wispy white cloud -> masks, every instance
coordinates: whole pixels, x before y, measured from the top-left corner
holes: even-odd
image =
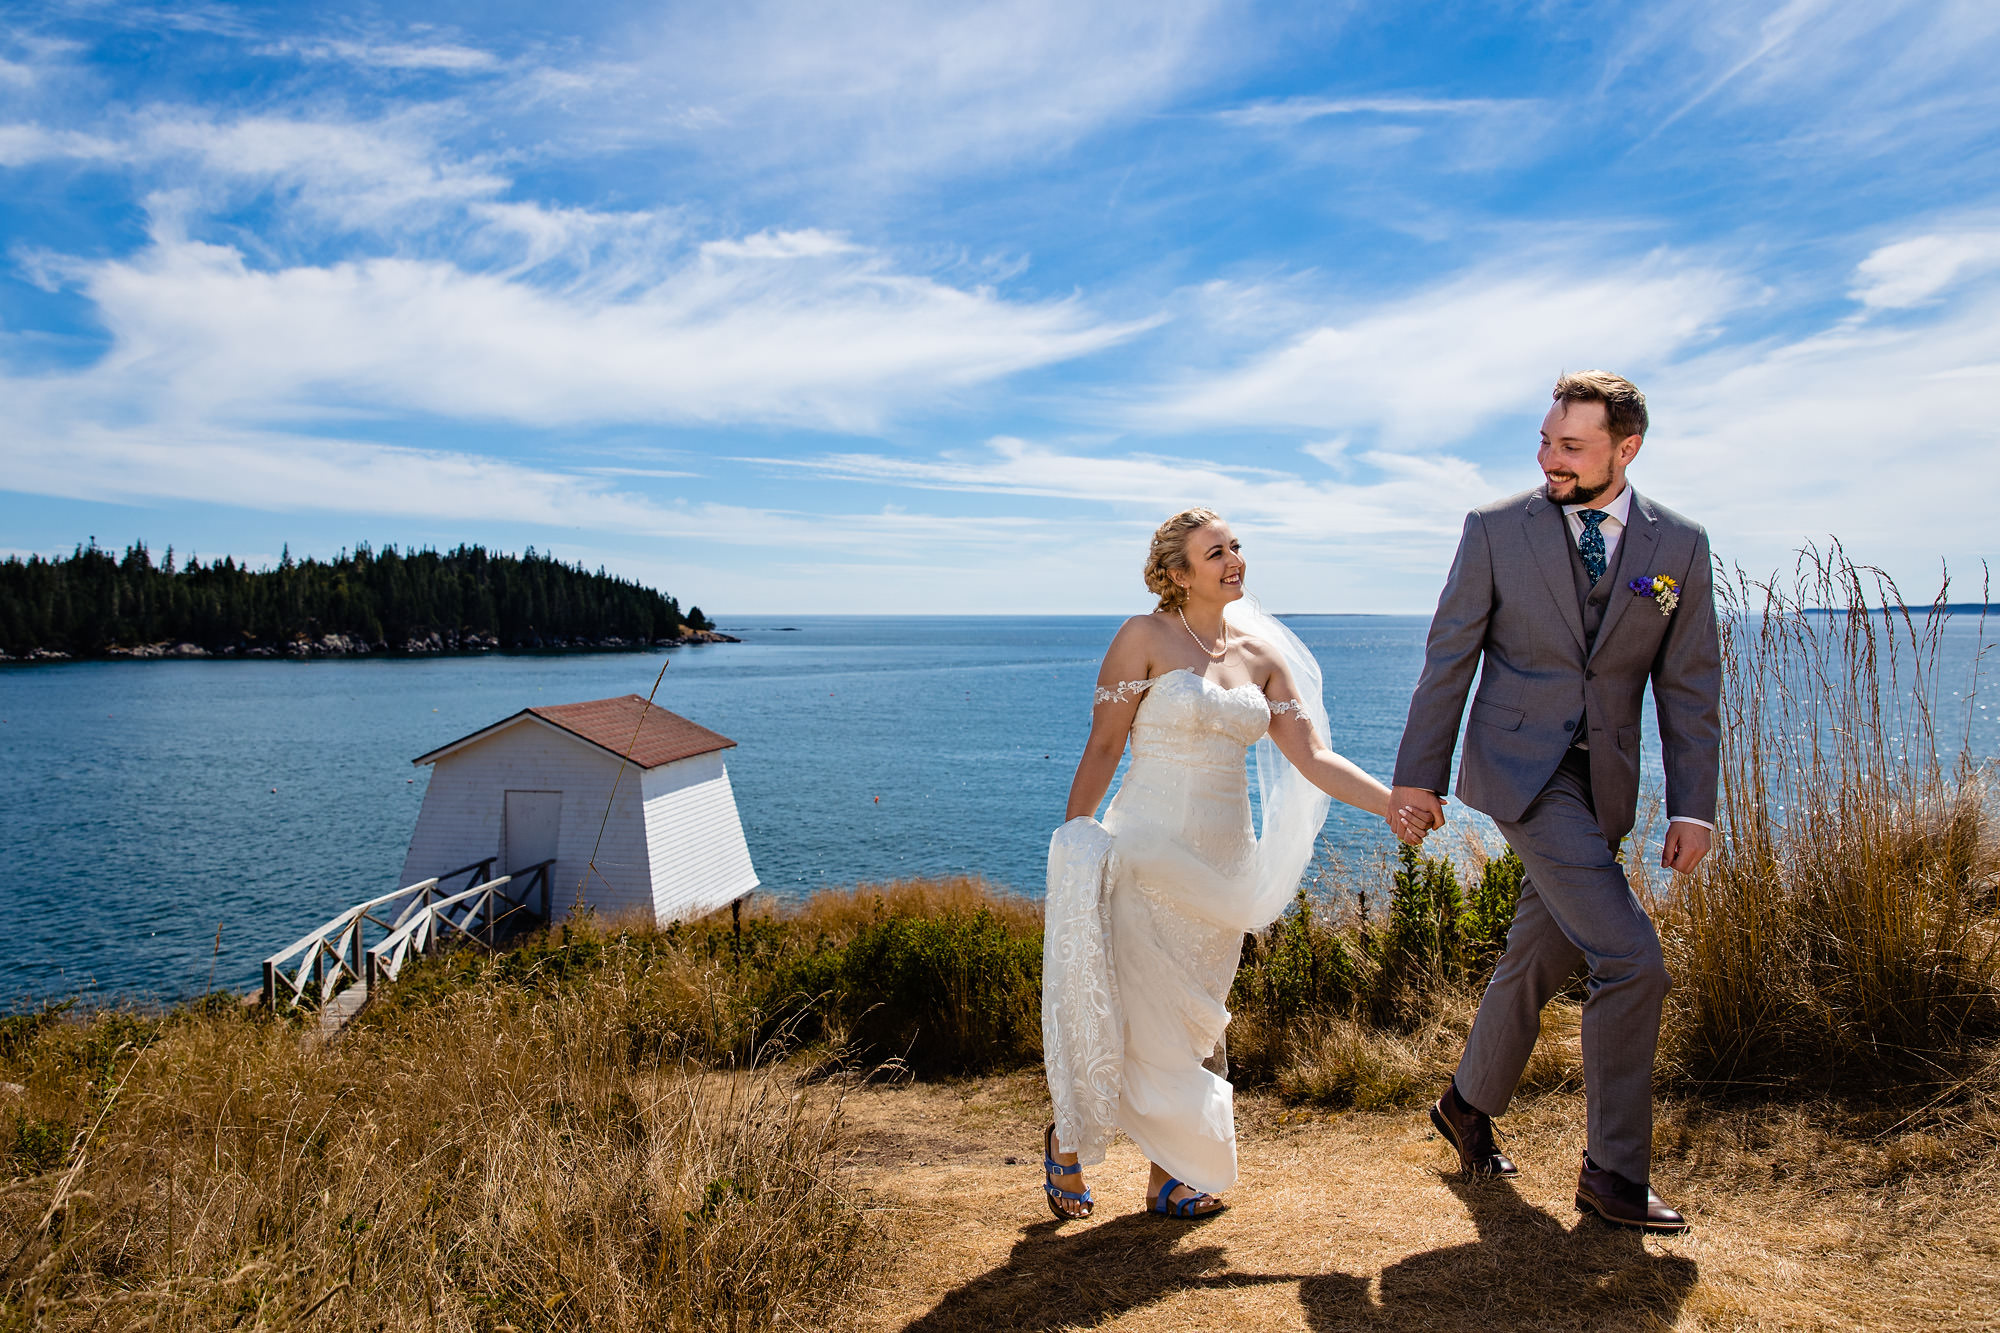
[[[739,239],[719,240],[704,243],[700,249],[704,257],[720,260],[743,259],[784,259],[813,258],[854,253],[858,248],[842,238],[815,230],[807,229],[796,231],[767,231]]]
[[[973,526],[951,516],[881,508],[829,513],[727,503],[664,503],[617,487],[602,474],[677,477],[691,474],[637,469],[559,469],[458,451],[416,449],[343,438],[207,427],[65,423],[47,431],[32,428],[21,433],[10,479],[37,493],[77,499],[143,502],[177,499],[271,511],[371,514],[431,521],[523,524],[763,549],[832,552],[879,562],[1002,551],[1027,531],[1047,529],[1046,519],[1007,515]]]
[[[123,155],[124,150],[112,140],[75,130],[51,130],[35,124],[0,124],[0,166],[17,167],[43,161],[64,159],[91,160],[113,159]]]
[[[1851,296],[1871,310],[1907,308],[1929,302],[1957,282],[2000,268],[2000,229],[1987,228],[1930,233],[1884,245],[1869,255],[1857,268]]]
[[[1536,101],[1525,99],[1465,98],[1431,98],[1410,96],[1344,97],[1294,97],[1256,102],[1215,113],[1218,120],[1239,126],[1287,128],[1323,118],[1362,115],[1407,117],[1481,115],[1518,112],[1539,106]]]
[[[624,531],[664,531],[668,513],[640,497],[618,492],[602,481],[474,454],[421,450],[268,431],[234,429],[189,422],[131,425],[56,420],[27,426],[17,434],[10,458],[11,482],[40,495],[129,502],[175,499],[235,505],[274,512],[326,511],[577,526],[588,524]]]
[[[1940,276],[1929,233],[1880,247],[1855,269],[1859,317],[1839,318],[1799,335],[1717,344],[1697,333],[1736,309],[1748,285],[1705,269],[1702,280],[1729,297],[1702,309],[1695,335],[1676,335],[1650,348],[1646,365],[1614,363],[1638,376],[1654,407],[1654,426],[1633,478],[1637,487],[1707,524],[1719,555],[1756,571],[1783,566],[1802,543],[1840,535],[1857,557],[1881,563],[1915,586],[1946,562],[1964,578],[1990,557],[1991,458],[2000,454],[2000,421],[1990,409],[2000,378],[2000,286],[1967,282],[1971,262],[1954,259],[1955,284]],[[1464,510],[1535,480],[1529,429],[1558,360],[1523,367],[1508,395],[1459,376],[1459,361],[1417,354],[1407,342],[1411,379],[1390,378],[1370,395],[1328,403],[1327,416],[1364,430],[1383,425],[1403,436],[1397,447],[1357,447],[1349,435],[1305,443],[1296,471],[1216,461],[1211,443],[1199,453],[1067,448],[1009,438],[928,458],[868,451],[763,461],[763,465],[856,485],[1061,502],[1064,519],[1100,549],[1117,550],[1114,538],[1189,503],[1214,504],[1253,537],[1262,558],[1258,576],[1268,595],[1292,608],[1419,609],[1429,604]],[[1447,407],[1432,434],[1398,425],[1393,408],[1405,392],[1440,397]],[[1525,429],[1517,448],[1474,438],[1480,413],[1519,412]],[[1985,247],[1945,247],[1945,253],[1986,259]]]
[[[1945,559],[1962,575],[1992,553],[1990,514],[1998,500],[1990,461],[2000,454],[2000,420],[1991,409],[2000,380],[2000,292],[1990,283],[1952,291],[1927,280],[1895,288],[1869,311],[1893,308],[1897,317],[1848,320],[1806,336],[1707,352],[1664,370],[1648,394],[1656,411],[1645,463],[1717,533],[1718,550],[1757,569],[1784,564],[1801,540],[1840,536],[1857,556],[1927,579]],[[1912,310],[1918,290],[1934,301]],[[1856,277],[1887,276],[1882,265]]]
[[[1417,290],[1356,311],[1347,320],[1305,329],[1233,370],[1196,376],[1168,386],[1133,417],[1162,430],[1234,426],[1292,427],[1315,431],[1376,430],[1391,447],[1464,439],[1501,412],[1521,410],[1542,395],[1558,369],[1606,365],[1637,376],[1684,353],[1714,332],[1718,321],[1752,295],[1744,281],[1716,267],[1663,254],[1597,262],[1573,258],[1563,264],[1535,255],[1494,263],[1435,287]]]
[[[138,151],[155,161],[185,160],[212,178],[236,187],[287,192],[310,214],[346,227],[365,228],[404,218],[413,210],[451,209],[496,197],[512,182],[485,163],[463,161],[439,149],[434,131],[435,111],[415,110],[372,121],[266,115],[218,118],[178,109],[158,108],[143,115],[132,137]]]
[[[664,269],[685,249],[686,225],[678,209],[669,208],[618,210],[555,206],[523,201],[484,201],[471,204],[466,213],[473,229],[463,240],[463,261],[498,265],[510,276],[528,275],[538,269],[567,275],[568,291],[579,299],[591,293],[608,300],[658,281]]]
[[[1661,111],[1650,119],[1650,138],[1682,122],[1755,110],[1766,120],[1750,143],[1767,156],[1819,158],[1831,153],[1875,155],[1920,142],[1932,151],[1990,136],[1991,115],[2000,104],[2000,85],[1987,76],[2000,35],[2000,10],[1982,0],[1885,0],[1864,6],[1827,0],[1682,0],[1639,12],[1603,63],[1618,98]]]
[[[671,10],[665,20],[641,23],[626,44],[634,54],[591,72],[591,87],[563,89],[567,95],[618,108],[615,133],[624,138],[664,135],[725,156],[740,167],[776,167],[872,180],[918,172],[951,173],[1061,150],[1101,130],[1163,107],[1236,60],[1251,34],[1233,0],[1150,0],[1146,3],[1076,5],[1062,0],[1012,0],[942,7],[913,0],[830,6],[803,0],[753,0],[742,5]]]
[[[323,40],[280,42],[262,48],[266,53],[295,55],[306,60],[335,60],[368,67],[396,70],[424,70],[458,73],[486,72],[496,68],[502,63],[493,53],[479,48],[448,42],[418,42]]]
[[[881,258],[849,246],[751,244],[697,253],[639,292],[607,300],[598,293],[550,290],[437,261],[389,258],[271,269],[254,268],[236,249],[193,241],[168,231],[148,250],[128,259],[73,267],[74,278],[111,334],[113,348],[99,364],[58,390],[193,421],[295,419],[330,410],[402,411],[529,424],[758,421],[841,429],[870,429],[898,412],[1027,368],[1085,355],[1128,337],[1140,326],[1105,322],[1076,300],[1018,303],[897,271]]]
[[[924,459],[868,453],[831,454],[795,459],[761,459],[764,465],[802,471],[825,479],[889,484],[913,489],[1011,495],[1068,501],[1089,507],[1160,516],[1197,504],[1211,505],[1268,533],[1317,542],[1376,541],[1387,535],[1455,533],[1467,507],[1491,496],[1492,483],[1476,465],[1442,451],[1419,455],[1367,450],[1356,459],[1373,474],[1370,480],[1350,482],[1278,469],[1157,453],[1087,453],[1000,436],[980,450]]]

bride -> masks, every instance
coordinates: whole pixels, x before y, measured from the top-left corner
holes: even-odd
[[[1045,1193],[1058,1221],[1089,1216],[1094,1205],[1080,1166],[1100,1162],[1114,1132],[1122,1129],[1150,1158],[1149,1210],[1177,1217],[1202,1217],[1225,1206],[1214,1194],[1232,1185],[1237,1175],[1231,1085],[1206,1066],[1217,1062],[1243,934],[1273,921],[1292,899],[1332,797],[1383,817],[1404,841],[1420,841],[1429,817],[1413,810],[1390,813],[1390,790],[1328,747],[1318,665],[1294,635],[1245,596],[1242,548],[1226,522],[1214,511],[1196,507],[1168,519],[1154,534],[1144,573],[1159,607],[1125,622],[1106,653],[1098,678],[1091,732],[1070,790],[1066,820],[1051,844],[1044,969],[1044,1045],[1055,1120],[1045,1134]],[[1093,819],[1130,737],[1132,763],[1101,824]],[[1255,744],[1263,833],[1253,827],[1244,752]]]

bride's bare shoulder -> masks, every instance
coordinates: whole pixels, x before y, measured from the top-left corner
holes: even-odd
[[[1129,617],[1115,634],[1106,651],[1100,674],[1102,678],[1120,680],[1140,679],[1150,674],[1147,665],[1159,656],[1163,641],[1159,633],[1157,619],[1154,615],[1141,614]]]
[[[1121,641],[1148,644],[1158,641],[1165,634],[1166,620],[1159,612],[1137,614],[1127,618],[1115,637],[1114,642]]]

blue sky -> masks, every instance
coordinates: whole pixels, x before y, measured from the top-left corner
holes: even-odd
[[[1948,561],[1968,598],[1993,554],[2000,356],[2000,7],[1983,3],[1313,4],[1143,3],[245,6],[44,3],[0,9],[0,550],[58,552],[85,538],[260,560],[369,543],[531,545],[652,582],[725,618],[730,612],[1112,612],[1145,609],[1137,568],[1152,524],[1186,503],[1214,503],[1245,537],[1253,585],[1281,611],[1428,610],[1467,507],[1534,484],[1533,434],[1557,371],[1606,365],[1648,390],[1655,422],[1635,484],[1709,526],[1720,555],[1763,573],[1830,534],[1927,596]]]

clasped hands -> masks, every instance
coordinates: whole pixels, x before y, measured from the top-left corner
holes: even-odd
[[[1429,832],[1445,825],[1444,798],[1435,792],[1421,788],[1398,786],[1391,788],[1389,808],[1385,818],[1392,833],[1402,842],[1411,846],[1420,846]]]
[[[1406,845],[1420,846],[1429,832],[1444,825],[1444,798],[1426,788],[1392,787],[1386,820],[1393,834]],[[1690,875],[1711,850],[1713,834],[1705,825],[1677,820],[1669,824],[1662,851],[1660,864],[1663,868]]]

